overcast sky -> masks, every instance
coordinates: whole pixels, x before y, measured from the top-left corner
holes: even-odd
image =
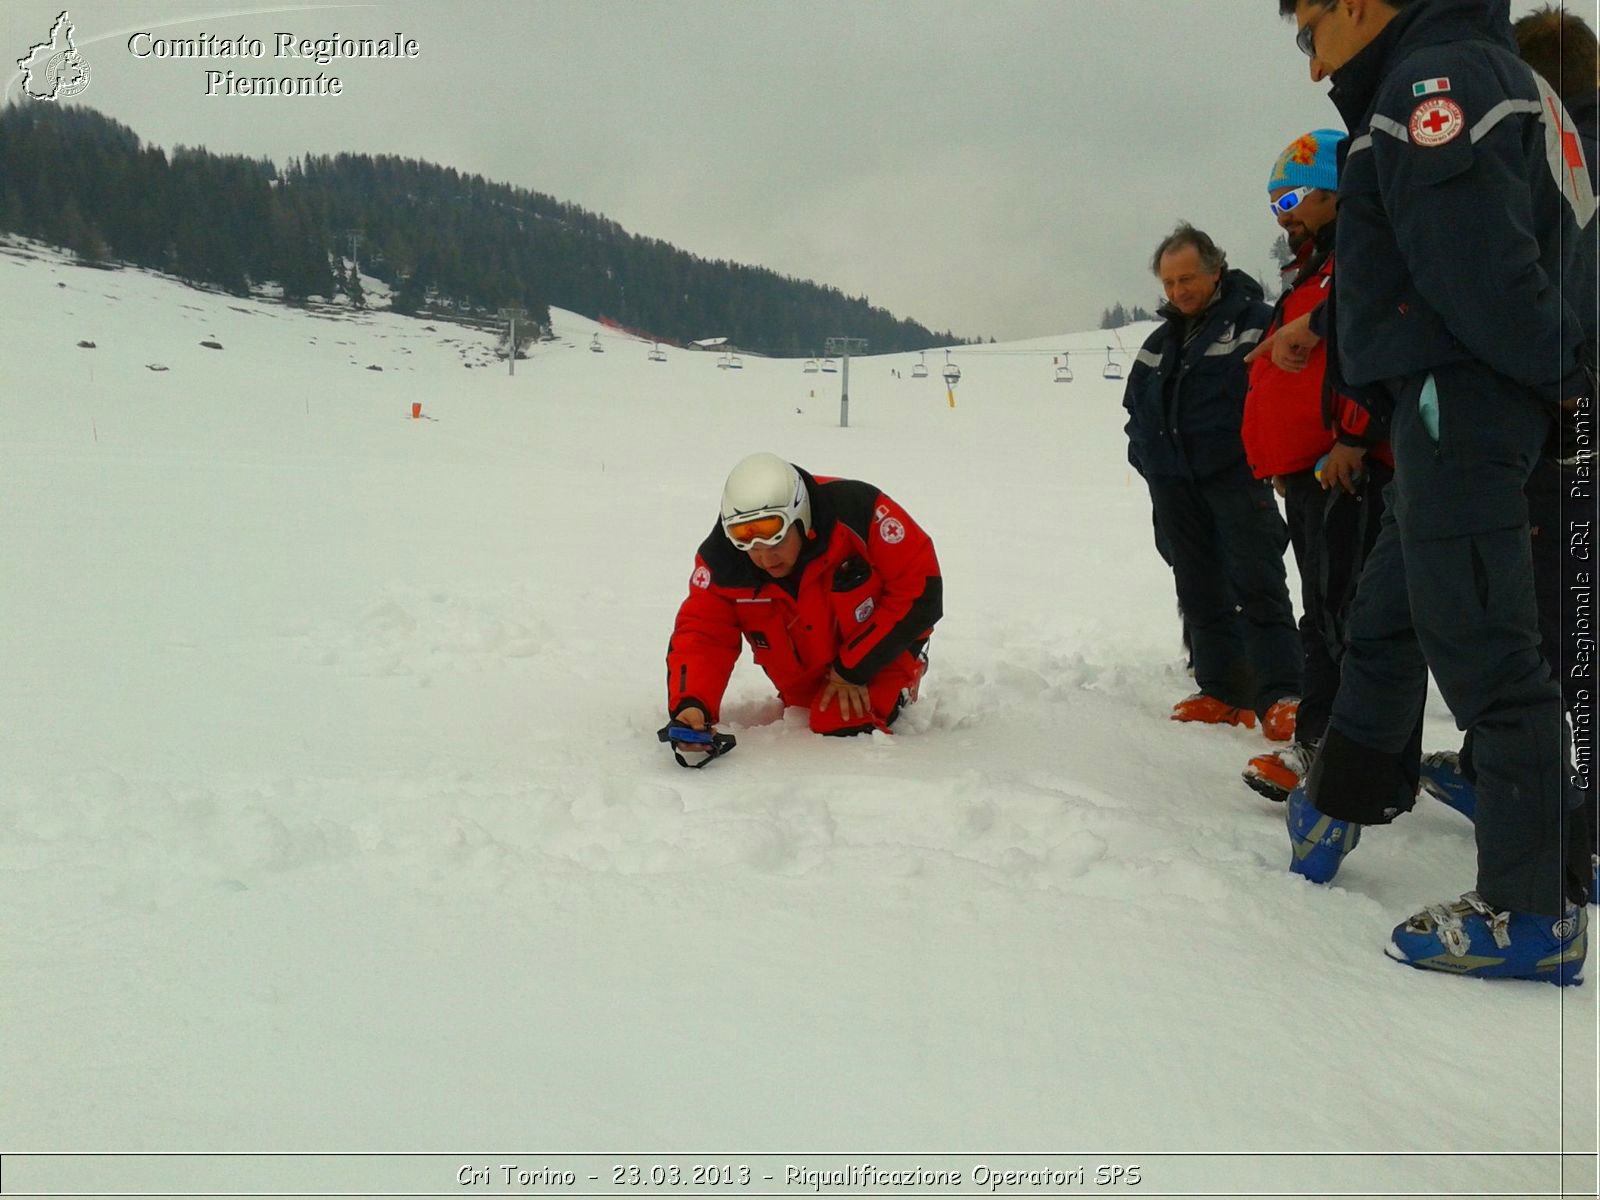
[[[344,151],[412,156],[548,194],[705,257],[734,259],[832,285],[936,329],[1005,340],[1092,327],[1112,301],[1153,305],[1159,292],[1146,264],[1154,244],[1182,217],[1211,232],[1236,266],[1264,276],[1276,230],[1264,202],[1267,170],[1291,138],[1338,119],[1271,0],[553,0],[301,5],[176,3],[171,0],[85,0],[67,7],[91,81],[78,98],[167,150],[179,144],[273,158]],[[272,56],[278,32],[299,38],[395,36],[416,39],[417,58],[317,63]],[[243,75],[336,75],[343,94],[318,97],[206,96],[208,69]],[[257,37],[266,45],[262,59],[136,58],[127,44],[137,30],[160,38]],[[7,0],[0,8],[10,100],[20,95],[14,60],[48,34],[62,4]],[[1533,8],[1536,0],[1513,0],[1514,16]]]

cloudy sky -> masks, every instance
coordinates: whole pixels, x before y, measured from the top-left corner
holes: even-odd
[[[400,0],[358,5],[235,5],[146,0],[83,0],[67,8],[91,82],[77,99],[124,123],[149,143],[284,159],[308,152],[392,153],[447,165],[567,200],[702,256],[749,262],[835,286],[935,328],[1006,340],[1090,327],[1113,300],[1152,305],[1158,291],[1146,265],[1151,248],[1182,217],[1210,231],[1238,266],[1264,276],[1276,230],[1264,205],[1266,172],[1294,136],[1338,120],[1270,0],[468,0],[453,4]],[[303,38],[396,36],[416,40],[417,58],[327,63],[273,56],[280,32]],[[338,75],[343,94],[319,97],[207,96],[208,69],[244,76]],[[136,58],[128,39],[142,30],[157,38],[261,38],[266,55],[251,59]],[[9,0],[0,6],[0,43],[12,61],[48,34],[62,4]],[[5,95],[20,94],[13,63]],[[1536,0],[1513,0],[1517,16]]]

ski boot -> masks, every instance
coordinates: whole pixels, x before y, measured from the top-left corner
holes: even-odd
[[[1269,741],[1291,742],[1295,736],[1299,697],[1284,697],[1272,704],[1261,717],[1262,732]]]
[[[1273,802],[1282,803],[1308,773],[1314,756],[1314,747],[1297,741],[1283,750],[1256,756],[1250,759],[1242,775],[1243,780],[1250,788]]]
[[[1197,693],[1178,702],[1171,711],[1171,719],[1175,721],[1233,725],[1253,729],[1256,723],[1256,714],[1248,709],[1231,706],[1223,701],[1202,693]]]
[[[1559,917],[1496,911],[1473,891],[1451,904],[1430,906],[1395,928],[1385,953],[1394,960],[1417,968],[1483,978],[1508,978],[1542,980],[1561,986],[1581,984],[1587,945],[1587,911],[1573,904]]]
[[[1475,784],[1461,773],[1458,751],[1432,751],[1421,758],[1419,782],[1421,789],[1470,820],[1475,819],[1476,795]]]
[[[1292,855],[1289,870],[1317,884],[1327,884],[1337,875],[1344,857],[1360,842],[1361,826],[1355,823],[1327,816],[1316,809],[1306,794],[1303,786],[1296,785],[1290,793],[1286,805],[1286,821],[1291,841]]]

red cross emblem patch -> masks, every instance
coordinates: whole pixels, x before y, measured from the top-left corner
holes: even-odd
[[[1423,147],[1434,147],[1450,142],[1465,129],[1465,116],[1460,106],[1452,100],[1441,96],[1430,96],[1414,109],[1409,122],[1409,134],[1413,143]]]

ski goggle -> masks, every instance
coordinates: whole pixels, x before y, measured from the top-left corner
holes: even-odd
[[[748,552],[755,544],[775,546],[784,539],[794,519],[792,515],[783,513],[758,513],[752,515],[735,517],[725,521],[723,527],[727,536],[737,549]]]
[[[1269,206],[1274,216],[1290,212],[1295,208],[1315,189],[1309,186],[1300,186],[1290,190],[1275,200],[1269,200]]]

